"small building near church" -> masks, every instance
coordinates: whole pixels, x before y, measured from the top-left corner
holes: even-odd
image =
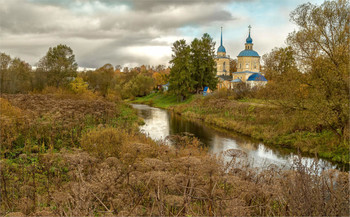
[[[163,90],[164,91],[168,91],[169,89],[169,81],[167,84],[161,85]]]
[[[223,88],[227,89],[231,89],[231,84],[232,76],[226,75],[221,75],[217,76],[218,78],[218,84],[217,89],[221,89]]]
[[[262,75],[258,73],[255,73],[250,76],[249,77],[246,82],[248,86],[249,85],[252,88],[256,87],[260,87],[266,85],[267,81],[267,79]]]

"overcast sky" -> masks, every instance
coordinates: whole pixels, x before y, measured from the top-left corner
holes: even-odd
[[[0,0],[0,52],[4,52],[14,57],[18,57],[33,65],[37,63],[41,57],[45,55],[48,49],[59,44],[66,44],[72,48],[79,66],[95,68],[107,64],[127,66],[168,64],[171,57],[171,46],[174,41],[185,38],[188,43],[196,37],[200,37],[205,33],[209,33],[216,42],[216,50],[220,43],[220,27],[223,26],[223,41],[228,55],[235,58],[243,48],[248,32],[247,26],[251,25],[254,48],[261,56],[275,47],[283,46],[288,33],[297,28],[289,20],[289,13],[299,5],[308,1],[304,0]],[[322,4],[323,0],[310,0],[309,2],[318,5]]]

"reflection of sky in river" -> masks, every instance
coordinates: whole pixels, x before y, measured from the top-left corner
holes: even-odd
[[[146,134],[154,140],[161,140],[166,138],[170,134],[175,134],[183,132],[188,132],[193,134],[209,147],[210,152],[214,154],[219,154],[230,149],[238,149],[247,153],[247,159],[250,165],[254,167],[266,167],[267,165],[274,164],[282,167],[289,168],[297,156],[291,153],[289,154],[281,154],[279,151],[271,149],[259,142],[254,142],[241,136],[228,134],[218,131],[213,128],[206,126],[201,122],[196,122],[185,120],[167,112],[166,110],[155,108],[145,105],[133,105],[134,108],[138,110],[139,115],[144,119],[145,125],[140,127],[140,131]],[[303,157],[301,159],[301,163],[309,167],[312,166],[313,158]],[[317,165],[322,168],[336,167],[330,165],[327,161],[319,160]],[[224,158],[228,160],[229,156]]]
[[[154,108],[144,105],[134,105],[134,108],[138,109],[139,113],[139,114],[144,120],[145,124],[139,127],[141,132],[146,134],[151,138],[154,140],[162,140],[166,138],[169,134],[169,128],[168,113],[156,108]]]
[[[247,154],[250,165],[254,167],[263,167],[272,163],[278,165],[284,166],[288,161],[282,156],[270,149],[261,144],[255,145],[251,141],[237,140],[234,138],[229,138],[223,137],[219,135],[215,135],[211,144],[211,152],[215,154],[219,154],[226,150],[233,149],[238,149],[243,151]],[[226,157],[227,161],[230,158]]]

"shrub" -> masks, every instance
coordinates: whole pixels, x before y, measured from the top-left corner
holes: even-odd
[[[1,115],[6,116],[10,118],[15,118],[21,116],[21,110],[18,108],[12,105],[11,104],[7,99],[1,98],[0,99],[0,111]]]
[[[69,85],[71,89],[73,92],[78,94],[80,93],[84,93],[88,91],[88,84],[85,82],[84,82],[82,78],[78,77],[76,79],[71,82],[70,83]]]
[[[55,150],[64,147],[78,147],[81,135],[86,131],[100,124],[117,126],[116,125],[122,124],[124,128],[130,129],[134,124],[135,119],[127,119],[119,120],[120,112],[122,111],[121,102],[118,104],[101,100],[87,100],[71,98],[67,95],[62,95],[62,98],[51,95],[31,94],[17,94],[15,95],[3,94],[0,103],[0,121],[2,125],[0,129],[0,154],[10,154],[13,158],[22,153],[29,140],[31,145],[40,145],[44,144],[45,149],[52,145]]]
[[[82,136],[81,143],[82,148],[92,154],[101,158],[104,157],[119,157],[122,144],[129,140],[129,134],[125,130],[109,127],[105,128],[96,128],[88,132]]]

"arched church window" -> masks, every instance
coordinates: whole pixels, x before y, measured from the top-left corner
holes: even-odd
[[[249,63],[246,63],[246,68],[249,68]]]
[[[225,61],[223,64],[223,71],[225,71],[226,70]]]

